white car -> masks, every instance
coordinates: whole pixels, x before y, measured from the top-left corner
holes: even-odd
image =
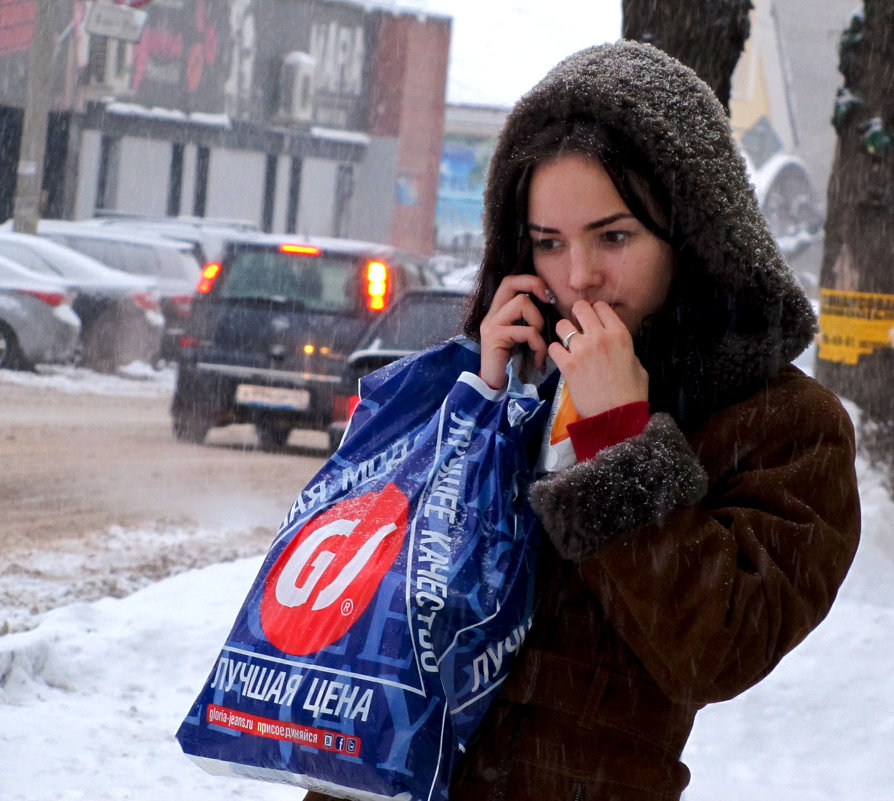
[[[79,359],[84,366],[107,372],[137,360],[153,364],[160,354],[165,321],[160,309],[158,282],[153,277],[133,275],[111,268],[74,250],[42,237],[0,230],[0,255],[41,276],[66,279],[77,292],[73,308],[82,321],[82,349]]]
[[[780,150],[767,157],[758,168],[746,152],[745,159],[761,210],[767,220],[769,228],[785,258],[790,261],[803,251],[822,238],[823,217],[815,201],[813,189],[805,164],[796,156]]]
[[[80,337],[81,321],[72,308],[74,294],[70,284],[64,280],[34,275],[15,263],[0,257],[0,368],[15,369],[33,369],[37,364],[68,363],[73,361]]]

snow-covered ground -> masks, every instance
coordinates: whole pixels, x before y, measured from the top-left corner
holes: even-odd
[[[67,365],[40,365],[36,372],[7,370],[0,371],[0,383],[14,384],[38,387],[48,392],[115,396],[166,397],[172,394],[176,378],[176,368],[172,366],[155,369],[143,361],[135,361],[119,368],[116,374],[106,374]]]
[[[0,637],[0,798],[4,801],[136,801],[224,799],[299,799],[302,792],[285,786],[208,775],[183,756],[173,735],[203,683],[261,561],[259,556],[180,574],[121,598],[74,604],[44,614],[35,629]],[[754,799],[890,801],[894,784],[894,760],[890,759],[894,727],[894,648],[890,647],[894,630],[894,503],[883,488],[881,477],[862,458],[858,463],[864,519],[863,540],[854,565],[829,617],[767,680],[735,700],[702,711],[684,757],[694,776],[684,801],[750,801]],[[166,392],[170,376],[147,374],[147,383],[112,377],[86,378],[77,371],[57,370],[44,378],[55,391]],[[5,373],[4,380],[33,381],[37,378]]]

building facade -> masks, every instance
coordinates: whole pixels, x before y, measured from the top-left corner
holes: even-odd
[[[144,6],[137,39],[99,35],[98,12],[113,6],[110,0],[0,0],[0,186],[0,220],[11,216],[27,76],[28,51],[38,6],[51,17],[57,43],[51,66],[51,108],[44,165],[42,216],[79,219],[110,211],[161,216],[179,214],[248,220],[267,230],[338,236],[384,242],[422,254],[432,253],[435,240],[435,213],[451,27],[449,17],[379,8],[373,3],[321,0],[154,0]]]

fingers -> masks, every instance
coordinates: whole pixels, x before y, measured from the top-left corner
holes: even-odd
[[[603,301],[598,301],[592,305],[585,301],[577,301],[572,308],[572,314],[577,322],[580,329],[585,333],[592,331],[599,333],[602,329],[615,334],[619,334],[628,329],[618,315],[610,305]]]
[[[608,303],[601,301],[597,301],[594,305],[584,304],[587,310],[592,311],[595,317],[606,330],[616,332],[623,335],[624,331],[629,335],[629,330],[626,325],[620,317]],[[586,312],[582,312],[586,317]]]
[[[547,346],[543,334],[545,321],[531,296],[547,301],[546,285],[539,277],[532,275],[515,275],[504,278],[497,290],[490,308],[480,325],[481,354],[481,376],[491,387],[500,388],[506,384],[505,369],[517,345],[525,344],[531,349],[538,370],[546,369]]]
[[[561,361],[567,361],[566,357],[572,350],[572,342],[576,342],[579,351],[582,344],[589,353],[594,350],[615,347],[632,350],[632,338],[626,326],[609,304],[600,301],[592,305],[585,301],[577,301],[572,308],[572,314],[574,321],[563,319],[556,324],[555,331],[561,350],[554,352],[551,347],[549,353],[554,359],[558,356],[557,365]],[[581,335],[582,339],[574,340],[575,333]]]
[[[535,358],[538,369],[544,369],[547,351],[547,344],[543,335],[544,319],[528,297],[518,302],[511,302],[492,315],[485,316],[480,328],[482,351],[489,350],[499,351],[505,366],[517,344],[528,344]]]
[[[491,306],[492,310],[501,307],[521,293],[531,293],[545,303],[549,303],[546,284],[540,277],[532,274],[509,275],[503,279],[494,296]]]
[[[558,322],[554,331],[561,341],[550,344],[548,352],[565,378],[575,406],[582,417],[596,414],[626,403],[648,399],[648,376],[635,354],[631,335],[624,324],[609,304],[599,302],[591,306],[588,302],[578,301],[571,310],[576,322],[565,319]]]

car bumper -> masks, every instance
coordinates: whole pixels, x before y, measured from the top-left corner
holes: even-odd
[[[274,422],[282,425],[301,426],[325,429],[331,421],[333,396],[340,383],[339,376],[264,368],[256,368],[204,362],[188,363],[180,362],[172,409],[175,414],[190,414],[204,418],[212,426],[233,423],[253,423]]]
[[[33,364],[65,364],[73,361],[81,333],[81,321],[69,306],[58,306],[49,318],[50,324],[40,330],[19,329],[20,345],[27,360]]]

